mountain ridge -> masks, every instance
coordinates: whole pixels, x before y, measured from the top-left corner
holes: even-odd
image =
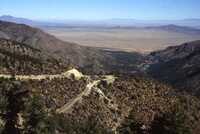
[[[200,73],[199,69],[200,65],[200,41],[191,42],[152,53],[146,56],[137,53],[117,52],[107,51],[86,47],[82,47],[76,44],[61,41],[52,36],[47,34],[36,28],[32,28],[28,26],[5,22],[0,22],[0,38],[0,69],[0,73],[9,75],[1,75],[0,82],[0,132],[5,131],[11,118],[13,121],[13,128],[22,133],[55,133],[62,134],[81,133],[92,134],[96,133],[103,134],[130,134],[134,133],[138,134],[142,134],[179,133],[191,132],[193,134],[198,134],[200,118],[200,102],[198,97],[199,93]],[[83,74],[73,69],[67,72],[67,63],[72,63],[73,66],[79,66],[80,72],[85,69]],[[11,75],[14,69],[17,79],[13,79]],[[105,71],[106,74],[110,73],[115,75],[103,75],[103,72],[97,73],[97,71]],[[74,76],[73,72],[78,73],[79,79]],[[68,62],[66,58],[71,60],[74,62]],[[142,66],[149,66],[145,70]],[[9,116],[12,111],[13,118]],[[138,73],[130,73],[135,70]],[[191,92],[190,94],[183,92],[185,91]],[[147,72],[149,75],[142,74]],[[183,88],[188,90],[179,90]],[[167,75],[169,79],[165,79]],[[96,73],[92,74],[93,70]]]
[[[78,44],[67,42],[62,41],[53,36],[48,34],[37,28],[33,28],[29,26],[22,24],[17,24],[9,22],[6,22],[0,21],[0,30],[2,37],[7,37],[12,40],[16,41],[20,43],[27,44],[35,48],[39,49],[44,53],[47,55],[50,55],[56,58],[61,60],[65,63],[68,64],[72,64],[77,67],[84,70],[89,73],[95,73],[106,72],[110,72],[113,70],[123,70],[124,67],[134,70],[138,68],[134,65],[134,63],[139,62],[144,57],[136,52],[128,53],[122,52],[118,52],[106,51],[94,48],[79,46]],[[134,57],[128,57],[127,61],[121,60],[125,57],[127,57],[127,55],[131,55]],[[132,62],[131,66],[128,61]],[[121,57],[118,56],[120,53]]]
[[[200,40],[196,41],[190,42],[177,46],[169,47],[163,50],[151,53],[149,56],[149,60],[150,59],[152,64],[151,64],[149,69],[150,75],[154,77],[155,79],[166,82],[172,85],[177,88],[183,89],[183,90],[199,96],[200,92],[200,84],[199,86],[200,80]]]
[[[81,20],[56,20],[38,21],[25,18],[16,17],[9,15],[2,15],[1,17],[0,15],[0,20],[12,22],[16,23],[20,23],[27,24],[27,25],[40,27],[43,26],[76,26],[100,26],[113,27],[119,26],[124,27],[137,26],[141,27],[150,26],[158,26],[174,24],[175,25],[186,26],[190,27],[199,28],[199,25],[200,19],[196,18],[192,18],[176,20],[141,20],[129,18],[116,18],[104,20]]]

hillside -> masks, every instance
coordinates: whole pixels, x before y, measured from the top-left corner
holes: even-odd
[[[125,52],[105,50],[80,46],[76,44],[71,43],[62,41],[38,29],[34,28],[24,25],[5,22],[0,21],[0,36],[2,37],[1,42],[1,53],[4,52],[1,61],[4,64],[1,64],[1,71],[5,73],[11,72],[11,64],[13,56],[13,50],[3,47],[7,44],[18,44],[20,47],[25,46],[29,48],[27,52],[20,50],[18,51],[17,55],[21,55],[22,62],[17,61],[18,66],[16,66],[21,74],[25,74],[56,73],[60,73],[66,71],[67,66],[73,66],[79,69],[84,73],[89,74],[106,74],[113,73],[117,74],[121,73],[126,74],[131,74],[143,72],[146,73],[143,69],[143,65],[148,66],[149,62],[151,66],[147,69],[147,73],[152,77],[158,80],[166,82],[178,88],[186,90],[198,95],[200,90],[199,87],[199,41],[188,43],[178,46],[173,47],[169,47],[164,50],[152,53],[146,57],[138,53],[134,52],[129,53]],[[27,68],[23,70],[24,66],[23,59],[23,53],[34,59],[34,63],[26,64]],[[6,66],[7,62],[3,62],[3,57],[8,50],[9,52],[10,58],[7,58],[8,64]],[[167,29],[172,29],[168,27],[175,27],[173,26],[168,26]]]
[[[66,64],[71,64],[78,67],[86,72],[91,73],[109,72],[113,71],[113,68],[118,69],[122,69],[125,67],[131,69],[134,71],[138,68],[134,64],[142,60],[143,56],[135,52],[129,53],[117,52],[123,57],[127,55],[133,55],[134,58],[129,58],[132,64],[127,64],[127,62],[119,59],[116,52],[108,51],[104,51],[93,48],[87,47],[83,47],[76,44],[62,41],[46,33],[39,29],[30,27],[26,25],[0,21],[0,37],[3,38],[9,39],[22,43],[40,50],[41,51],[47,55],[49,55],[57,59],[63,60],[62,61]]]
[[[150,75],[159,80],[169,83],[178,88],[183,89],[193,94],[200,95],[200,41],[195,41],[193,42],[185,43],[179,46],[171,47],[167,47],[169,48],[160,51],[154,52],[149,55],[150,62],[152,63],[150,66],[149,71]]]
[[[4,39],[1,38],[0,41],[0,73],[3,74],[14,74],[12,73],[19,74],[55,74],[60,73],[66,70],[68,66],[60,61],[51,56],[47,55],[38,49],[35,48],[15,41]]]
[[[0,116],[0,133],[13,133],[15,134],[26,133],[71,134],[135,134],[175,134],[180,133],[195,134],[199,134],[200,112],[200,102],[198,97],[200,92],[199,88],[200,78],[199,72],[200,64],[200,41],[191,42],[152,53],[146,57],[138,53],[130,53],[117,51],[101,50],[93,48],[83,47],[76,44],[61,41],[50,35],[38,29],[23,25],[5,22],[0,22]],[[79,70],[74,69],[69,69],[76,66]],[[11,74],[16,74],[14,79]],[[181,91],[189,91],[187,93]]]
[[[42,133],[44,130],[47,133],[70,134],[72,133],[91,134],[97,133],[102,134],[114,134],[114,132],[118,134],[130,134],[134,133],[139,134],[160,134],[160,128],[164,134],[165,133],[174,132],[172,133],[187,132],[193,134],[198,134],[200,114],[199,112],[200,104],[198,99],[192,96],[180,94],[171,87],[149,79],[139,76],[124,77],[114,78],[111,76],[96,76],[94,79],[93,76],[85,76],[81,79],[77,80],[66,78],[60,78],[40,80],[26,80],[20,81],[1,79],[0,84],[1,108],[0,115],[0,131],[4,128],[4,124],[1,123],[6,120],[2,117],[11,104],[10,99],[5,99],[12,95],[18,94],[22,97],[12,98],[17,102],[12,104],[13,108],[20,105],[25,107],[20,107],[19,111],[15,111],[17,123],[15,122],[21,132],[35,132]],[[16,87],[18,90],[14,90]],[[67,107],[64,109],[61,107]],[[25,98],[21,101],[19,100]]]

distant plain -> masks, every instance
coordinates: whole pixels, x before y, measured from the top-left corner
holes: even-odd
[[[181,33],[168,31],[157,29],[134,28],[80,28],[68,28],[51,27],[47,28],[44,28],[45,31],[51,34],[64,41],[72,42],[85,46],[95,47],[112,50],[129,51],[129,52],[134,51],[145,53],[148,53],[152,51],[163,49],[169,46],[173,46],[182,44],[183,43],[196,40],[200,40],[200,35],[188,34]]]

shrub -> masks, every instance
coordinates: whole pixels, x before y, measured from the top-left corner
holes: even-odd
[[[187,124],[186,122],[187,118],[185,114],[184,115],[184,110],[178,109],[178,110],[166,113],[163,113],[159,115],[157,115],[151,125],[151,127],[150,134],[192,134],[192,130],[191,129]]]

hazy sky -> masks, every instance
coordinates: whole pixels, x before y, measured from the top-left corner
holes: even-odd
[[[148,19],[152,20],[159,19],[173,19],[196,18],[200,18],[200,0],[0,0],[0,15],[10,15],[20,17],[24,17],[34,19],[85,19],[89,20],[98,19],[124,18],[143,19]]]

